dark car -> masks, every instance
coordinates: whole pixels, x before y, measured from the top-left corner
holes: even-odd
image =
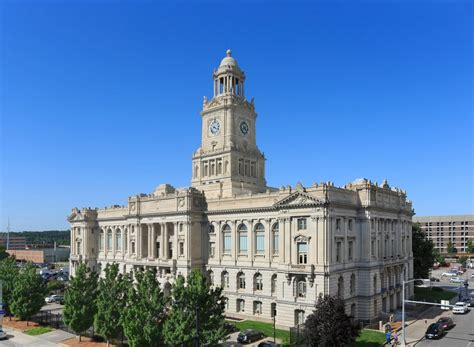
[[[53,302],[61,305],[64,305],[64,296],[60,295],[56,295],[53,300]]]
[[[435,277],[431,277],[430,280],[433,282],[440,282],[440,279]]]
[[[242,332],[240,332],[237,338],[237,341],[241,343],[250,343],[261,339],[266,336],[261,332],[254,330],[249,329]]]
[[[444,334],[445,333],[444,329],[442,325],[438,323],[432,323],[428,328],[425,334],[425,338],[430,339],[437,339],[441,338]]]
[[[454,327],[454,323],[452,319],[448,317],[442,317],[438,320],[437,324],[438,323],[442,326],[444,330],[448,330]]]
[[[275,347],[275,344],[273,342],[269,341],[265,341],[260,343],[259,342],[258,347]]]
[[[237,327],[233,324],[229,323],[225,322],[227,323],[224,323],[224,328],[228,334],[230,334],[238,331]]]
[[[420,286],[425,284],[424,283],[423,280],[418,280],[418,279],[414,281],[414,285],[416,286]]]

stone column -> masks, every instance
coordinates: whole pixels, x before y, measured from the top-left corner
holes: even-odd
[[[176,222],[172,225],[174,225],[174,233],[173,250],[174,248],[173,254],[173,258],[177,259],[179,256],[178,234],[179,230],[179,222]]]
[[[137,258],[140,259],[142,258],[142,233],[141,226],[142,225],[138,224],[136,226],[137,231],[136,248],[137,254]]]
[[[152,225],[151,242],[151,247],[152,251],[151,256],[154,260],[155,259],[157,258],[156,239],[156,231],[157,227],[156,224],[153,223]]]
[[[147,225],[148,229],[147,240],[148,258],[153,258],[152,250],[153,244],[152,246],[153,230],[153,225],[152,223],[148,223]]]
[[[265,249],[264,254],[267,261],[271,262],[273,258],[273,240],[272,227],[272,223],[270,219],[265,219],[264,223],[265,227]]]
[[[249,219],[248,236],[247,244],[248,250],[248,259],[253,262],[255,257],[255,231],[254,233],[255,220],[251,219],[250,221]]]
[[[163,222],[162,238],[163,242],[162,243],[162,256],[164,259],[168,259],[168,229],[166,221],[164,224]]]
[[[239,240],[237,238],[237,229],[239,222],[240,221],[235,220],[233,224],[234,224],[232,228],[231,229],[231,234],[232,250],[231,254],[235,261],[237,261],[238,251],[238,244]]]

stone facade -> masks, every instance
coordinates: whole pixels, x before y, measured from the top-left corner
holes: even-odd
[[[269,321],[276,315],[276,326],[289,327],[302,322],[307,314],[311,313],[318,293],[339,294],[345,299],[347,312],[358,319],[369,320],[398,307],[401,302],[401,284],[403,279],[411,279],[413,274],[411,227],[413,211],[404,191],[389,186],[386,180],[381,186],[366,179],[359,179],[338,188],[331,182],[317,183],[307,188],[299,184],[277,188],[267,187],[265,177],[265,158],[256,145],[256,114],[253,100],[247,101],[244,94],[245,75],[229,51],[214,74],[214,97],[203,101],[201,147],[192,155],[192,187],[176,189],[168,184],[159,185],[154,192],[129,197],[127,205],[98,209],[74,208],[68,219],[71,225],[71,270],[73,274],[78,261],[84,261],[94,269],[102,271],[107,263],[118,262],[122,271],[156,266],[164,292],[168,292],[177,274],[187,275],[194,268],[204,270],[212,284],[224,287],[229,316]],[[406,287],[408,296],[414,292],[411,285]]]

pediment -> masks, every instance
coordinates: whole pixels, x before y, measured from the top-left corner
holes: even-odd
[[[297,191],[282,199],[276,202],[274,205],[275,208],[289,208],[309,206],[322,205],[325,201],[320,200],[305,192]]]
[[[70,216],[67,218],[69,222],[82,221],[84,220],[84,216],[79,212],[72,212]]]

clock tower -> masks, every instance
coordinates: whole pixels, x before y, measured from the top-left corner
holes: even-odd
[[[250,193],[257,193],[266,191],[265,168],[265,158],[256,145],[256,115],[253,99],[249,102],[245,98],[244,90],[245,74],[232,56],[231,51],[227,50],[226,55],[213,75],[214,97],[209,101],[205,96],[201,113],[202,123],[202,133],[201,146],[193,155],[192,186],[205,192],[206,197],[211,198],[228,197]]]

